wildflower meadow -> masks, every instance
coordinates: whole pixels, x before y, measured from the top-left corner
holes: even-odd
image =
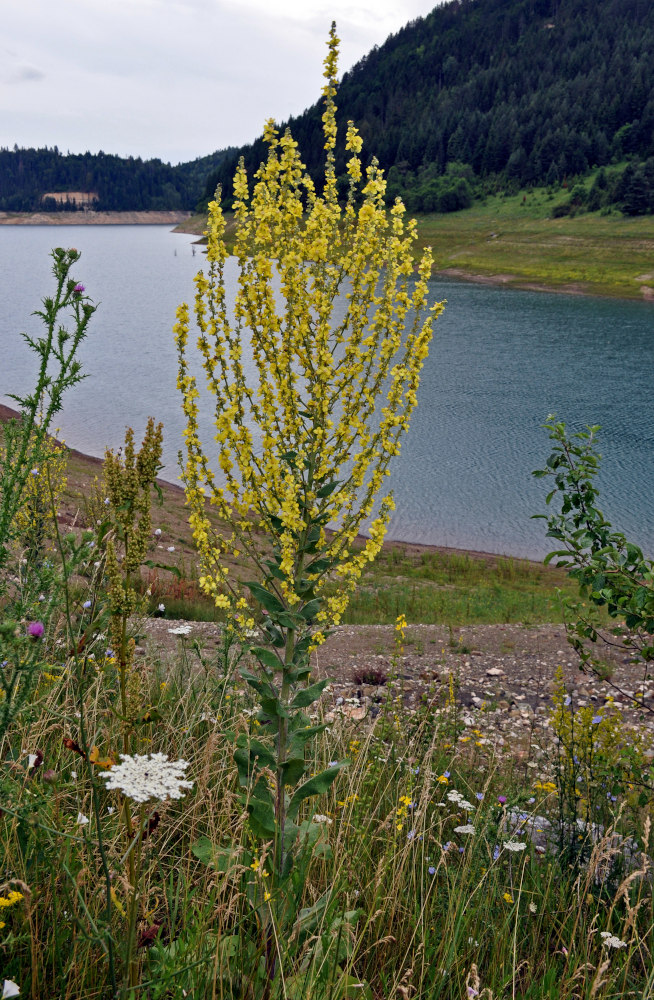
[[[640,724],[611,706],[579,705],[559,672],[543,729],[497,739],[485,706],[463,711],[454,674],[437,681],[410,711],[403,695],[402,665],[409,624],[402,613],[385,639],[389,674],[371,678],[383,693],[374,713],[335,712],[319,652],[348,613],[369,615],[356,588],[380,552],[393,503],[384,483],[418,400],[420,374],[443,304],[427,301],[431,254],[416,258],[416,230],[398,199],[389,209],[384,177],[351,122],[340,145],[336,113],[338,40],[333,26],[325,63],[323,184],[308,177],[294,139],[266,124],[267,158],[253,178],[238,169],[233,210],[239,281],[235,303],[227,301],[223,273],[228,253],[220,191],[209,207],[206,266],[197,276],[193,311],[181,304],[174,327],[179,356],[179,393],[187,424],[180,456],[195,557],[196,590],[212,606],[217,644],[207,653],[181,612],[168,629],[165,651],[147,642],[148,621],[168,613],[152,574],[179,585],[180,612],[185,611],[184,566],[157,560],[161,531],[156,522],[163,427],[152,419],[106,458],[72,525],[58,517],[66,485],[68,452],[55,438],[56,415],[81,377],[78,345],[93,334],[94,299],[79,279],[77,250],[52,251],[54,289],[39,309],[43,337],[27,340],[39,366],[32,395],[15,398],[20,416],[2,427],[0,459],[0,996],[50,1000],[346,1000],[654,998],[652,871],[652,727],[644,705]],[[563,424],[550,423],[554,453],[541,475],[552,475],[564,505],[547,523],[587,599],[567,606],[569,632],[586,670],[601,669],[587,643],[622,642],[646,674],[652,654],[652,566],[604,521],[596,507],[592,442],[568,438]],[[211,407],[215,439],[200,441],[201,413]]]

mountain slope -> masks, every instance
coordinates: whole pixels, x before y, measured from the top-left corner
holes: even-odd
[[[364,137],[364,151],[373,152],[388,173],[390,195],[412,193],[417,211],[448,208],[431,202],[444,194],[456,208],[457,196],[465,201],[480,180],[486,189],[562,183],[586,173],[590,168],[632,159],[640,187],[645,183],[644,211],[654,207],[654,167],[639,166],[654,155],[654,5],[648,0],[453,0],[401,29],[344,75],[337,98],[340,124],[353,119]],[[321,109],[318,103],[288,123],[312,175],[317,176],[322,158]],[[229,198],[235,164],[241,154],[251,172],[266,153],[260,140],[225,157],[206,185],[209,197],[219,183]]]

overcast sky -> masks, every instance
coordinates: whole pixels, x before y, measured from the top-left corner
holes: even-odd
[[[336,19],[341,43],[340,73],[405,23],[432,10],[437,0],[242,0],[2,0],[1,5],[0,66],[0,146],[58,146],[62,152],[98,151],[163,159],[175,163],[255,139],[267,117],[281,121],[304,110],[320,96],[322,64],[331,19]]]

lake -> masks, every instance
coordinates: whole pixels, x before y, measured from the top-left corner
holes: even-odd
[[[654,554],[654,310],[651,304],[528,292],[437,279],[432,281],[433,300],[447,298],[447,309],[436,325],[430,356],[424,368],[417,411],[389,480],[397,501],[389,538],[539,558],[549,550],[542,522],[529,520],[532,514],[542,512],[547,487],[529,475],[549,455],[549,443],[542,424],[551,411],[574,427],[601,423],[600,448],[604,457],[600,480],[602,508],[610,520],[650,554]],[[0,347],[0,397],[11,406],[7,392],[25,393],[34,386],[35,359],[18,334],[40,334],[39,321],[30,315],[53,288],[48,252],[52,246],[74,246],[84,253],[73,274],[100,305],[80,355],[88,379],[68,393],[58,422],[69,445],[100,457],[105,447],[119,447],[130,424],[140,436],[149,414],[165,423],[164,478],[175,481],[183,423],[176,383],[176,352],[172,331],[177,304],[194,299],[193,277],[205,259],[191,236],[174,234],[166,226],[0,226]]]

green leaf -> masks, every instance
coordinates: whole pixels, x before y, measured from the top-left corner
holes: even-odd
[[[270,592],[258,583],[253,581],[244,581],[245,586],[249,588],[254,598],[273,616],[285,611],[285,607],[276,595]]]
[[[250,825],[255,836],[266,838],[274,837],[276,831],[276,827],[273,808],[272,804],[265,802],[259,799],[251,798],[245,803],[249,816]]]
[[[315,795],[324,794],[332,784],[341,769],[346,765],[346,761],[335,766],[331,767],[307,780],[296,790],[290,801],[287,814],[291,820],[296,818],[301,804],[305,799]]]
[[[296,754],[315,736],[322,732],[326,729],[326,724],[321,724],[313,726],[306,727],[293,733],[289,742],[289,752]]]
[[[240,673],[242,678],[262,697],[276,697],[276,692],[275,687],[269,681],[265,681],[245,668],[241,668]]]
[[[249,652],[253,655],[267,668],[275,672],[280,671],[283,667],[283,663],[277,655],[270,650],[264,647],[254,647],[250,647]]]
[[[308,678],[312,672],[310,666],[306,665],[298,668],[286,671],[286,676],[289,682],[293,684],[304,680]]]
[[[333,481],[324,485],[317,491],[316,496],[321,499],[325,498],[329,496],[341,485],[341,481]]]
[[[307,707],[318,699],[329,681],[327,679],[323,679],[308,687],[300,690],[295,696],[290,705],[291,709]]]
[[[233,848],[221,848],[214,845],[208,837],[202,835],[191,847],[192,854],[200,861],[220,872],[226,873],[233,867],[238,864],[248,863],[249,854],[245,856],[242,852]]]
[[[315,598],[307,603],[299,612],[302,617],[307,621],[309,621],[315,617],[321,609],[323,602],[322,598]]]
[[[279,769],[282,775],[282,785],[295,785],[305,772],[306,764],[304,757],[293,757],[284,762]]]
[[[262,710],[266,715],[278,718],[288,718],[289,712],[279,697],[261,697],[260,702]]]
[[[278,624],[285,628],[295,630],[305,624],[304,619],[299,615],[284,611],[284,612],[274,615],[271,614],[275,619]]]

